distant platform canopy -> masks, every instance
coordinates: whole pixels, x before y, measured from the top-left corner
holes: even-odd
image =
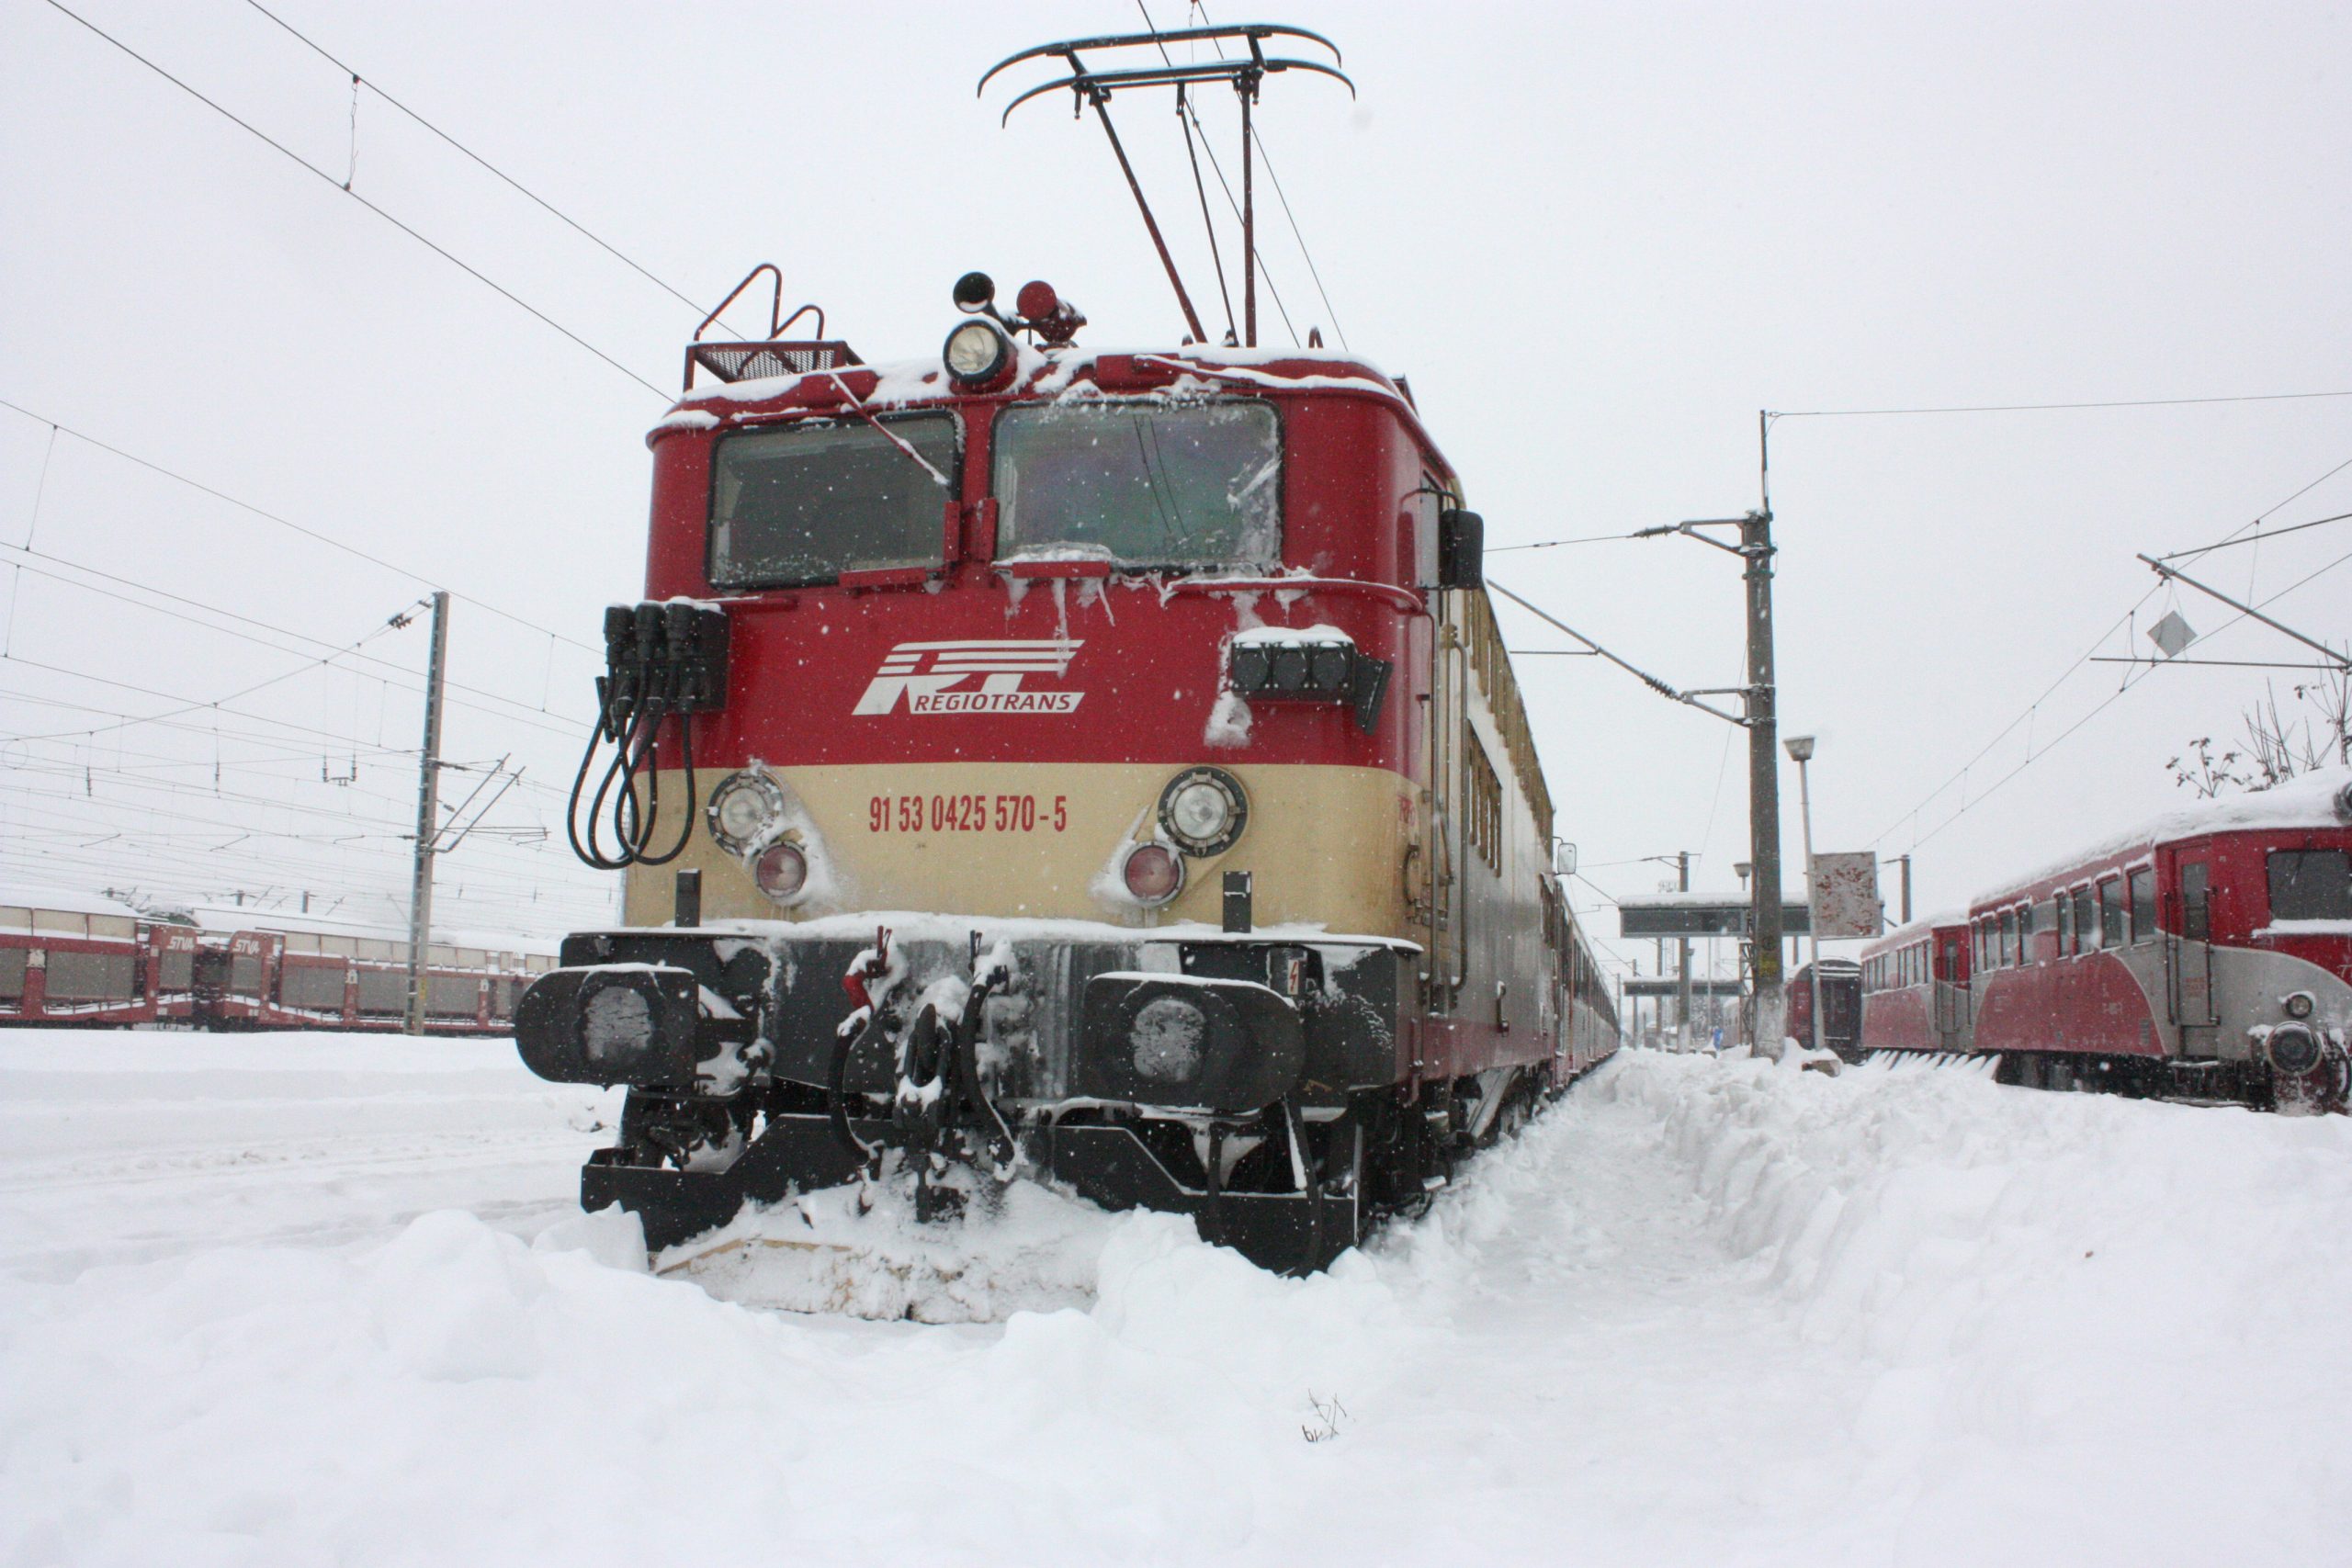
[[[1750,928],[1752,907],[1748,901],[1718,894],[1666,893],[1625,897],[1618,900],[1622,938],[1746,936]],[[1804,902],[1782,904],[1783,935],[1806,935],[1811,931],[1807,907]]]
[[[1682,994],[1682,982],[1676,976],[1631,978],[1622,983],[1622,994],[1628,998],[1677,998]],[[1703,979],[1694,977],[1690,983],[1690,992],[1695,998],[1709,997],[1736,998],[1746,994],[1743,983],[1737,979],[1721,978]]]

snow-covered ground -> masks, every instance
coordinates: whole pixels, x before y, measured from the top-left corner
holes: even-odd
[[[2312,1563],[2352,1561],[2352,1385],[2344,1348],[2352,1294],[2352,1124],[2004,1089],[1964,1069],[1871,1067],[1833,1078],[1754,1061],[1627,1054],[1464,1176],[1427,1215],[1308,1280],[1268,1278],[1159,1215],[1073,1226],[1092,1264],[1092,1304],[950,1327],[763,1313],[643,1272],[629,1224],[570,1209],[575,1169],[611,1100],[529,1079],[500,1043],[9,1034],[0,1052],[0,1563]]]

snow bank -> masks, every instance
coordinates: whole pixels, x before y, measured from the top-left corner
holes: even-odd
[[[2352,1381],[2344,1369],[2345,1305],[2352,1280],[2352,1122],[2005,1089],[1979,1066],[1876,1061],[1833,1079],[1770,1063],[1636,1053],[1599,1091],[1655,1119],[1667,1146],[1689,1169],[1713,1235],[1792,1307],[1797,1333],[1858,1359],[1872,1380],[1854,1420],[1862,1461],[1909,1501],[1906,1537],[1969,1541],[1977,1561],[2344,1562],[2352,1477]]]
[[[16,1156],[30,1129],[105,1129],[133,1106],[134,1074],[68,1072],[55,1054],[175,1047],[221,1088],[157,1098],[177,1120],[133,1123],[179,1191],[196,1166],[220,1179],[164,1203],[131,1142],[101,1150],[164,1254],[72,1268],[73,1238],[0,1273],[0,1563],[636,1564],[755,1552],[799,1564],[1561,1562],[1824,1566],[2340,1562],[2352,1530],[2351,1384],[2337,1351],[2352,1283],[2352,1124],[2000,1089],[1970,1069],[1871,1066],[1833,1077],[1757,1060],[1628,1053],[1455,1179],[1429,1211],[1309,1280],[1272,1278],[1166,1214],[1057,1212],[1051,1193],[1013,1200],[997,1234],[940,1243],[985,1256],[991,1285],[1036,1289],[1000,1324],[881,1323],[760,1310],[649,1268],[636,1221],[546,1201],[596,1139],[566,1121],[609,1100],[552,1101],[517,1068],[323,1076],[289,1045],[273,1094],[259,1041],[49,1039],[36,1065],[0,1051],[0,1216],[103,1217],[89,1199],[47,1198],[62,1150]],[[257,1160],[261,1108],[303,1126],[309,1158]],[[812,1225],[855,1240],[876,1219],[820,1209]],[[354,1043],[354,1066],[399,1061],[399,1042]],[[66,1183],[107,1179],[94,1158]]]

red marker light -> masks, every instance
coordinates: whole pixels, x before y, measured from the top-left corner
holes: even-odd
[[[806,886],[808,866],[805,853],[797,846],[786,841],[770,846],[759,856],[753,866],[753,878],[763,892],[776,901],[786,901],[797,896]]]
[[[1131,895],[1146,905],[1159,905],[1174,898],[1182,883],[1182,864],[1177,854],[1167,846],[1156,842],[1139,845],[1128,853],[1122,867],[1124,882]]]
[[[1060,304],[1059,297],[1052,286],[1042,280],[1034,280],[1023,285],[1016,296],[1016,309],[1020,316],[1033,321],[1050,317]]]

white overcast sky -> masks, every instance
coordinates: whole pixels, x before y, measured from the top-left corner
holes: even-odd
[[[0,721],[9,773],[0,810],[10,881],[342,896],[372,919],[396,912],[418,711],[414,678],[375,664],[287,672],[370,631],[434,581],[470,596],[455,620],[450,754],[528,764],[493,826],[554,826],[574,745],[550,716],[585,714],[593,660],[480,605],[594,643],[599,605],[639,591],[649,460],[640,438],[663,401],[341,193],[341,180],[665,391],[696,314],[366,93],[351,164],[351,82],[242,0],[70,0],[91,21],[325,171],[311,175],[40,0],[0,6],[0,394],[41,419],[0,411],[0,538],[8,619]],[[1291,315],[1408,378],[1498,547],[1741,512],[1757,501],[1757,412],[2195,398],[2352,389],[2352,12],[2342,6],[1355,6],[1301,0],[1266,14],[1334,37],[1361,96],[1304,77],[1270,83],[1261,124],[1327,288],[1326,308],[1272,200],[1261,243]],[[2150,409],[1782,420],[1772,430],[1783,723],[1822,736],[1815,773],[1818,846],[1916,853],[1923,910],[2179,798],[2164,764],[2191,736],[2233,734],[2263,671],[2180,667],[2155,673],[2070,734],[2123,675],[2085,652],[2124,653],[2170,601],[2134,557],[2210,543],[2269,511],[2273,526],[2352,509],[2352,467],[2278,505],[2352,456],[2352,398]],[[961,271],[1051,279],[1088,311],[1093,343],[1172,342],[1182,323],[1098,130],[1046,99],[1000,130],[974,80],[1016,47],[1136,25],[1133,6],[283,5],[286,21],[697,301],[767,258],[870,360],[935,353]],[[1665,873],[1638,857],[1696,851],[1700,886],[1728,887],[1746,848],[1744,771],[1733,731],[1588,660],[1530,659],[1521,667],[1563,824],[1599,888],[1644,891]],[[1679,685],[1741,680],[1736,563],[1687,541],[1663,540],[1495,555],[1490,574]],[[559,930],[605,907],[558,843],[470,843],[447,870],[466,920]],[[2278,599],[2273,613],[2330,640],[2352,636],[2349,524],[2210,558],[2217,586]],[[1213,291],[1182,150],[1164,103],[1128,100],[1120,119],[1199,297]],[[376,568],[94,449],[52,420],[416,573]],[[2207,659],[2298,659],[2294,645],[2240,624],[2196,650]],[[226,714],[62,735],[220,696],[277,675]],[[420,670],[422,626],[379,636],[368,653]],[[1230,165],[1233,107],[1213,94],[1203,112]],[[2190,623],[2214,632],[2230,614],[2184,594]],[[1563,640],[1512,611],[1517,647]]]

